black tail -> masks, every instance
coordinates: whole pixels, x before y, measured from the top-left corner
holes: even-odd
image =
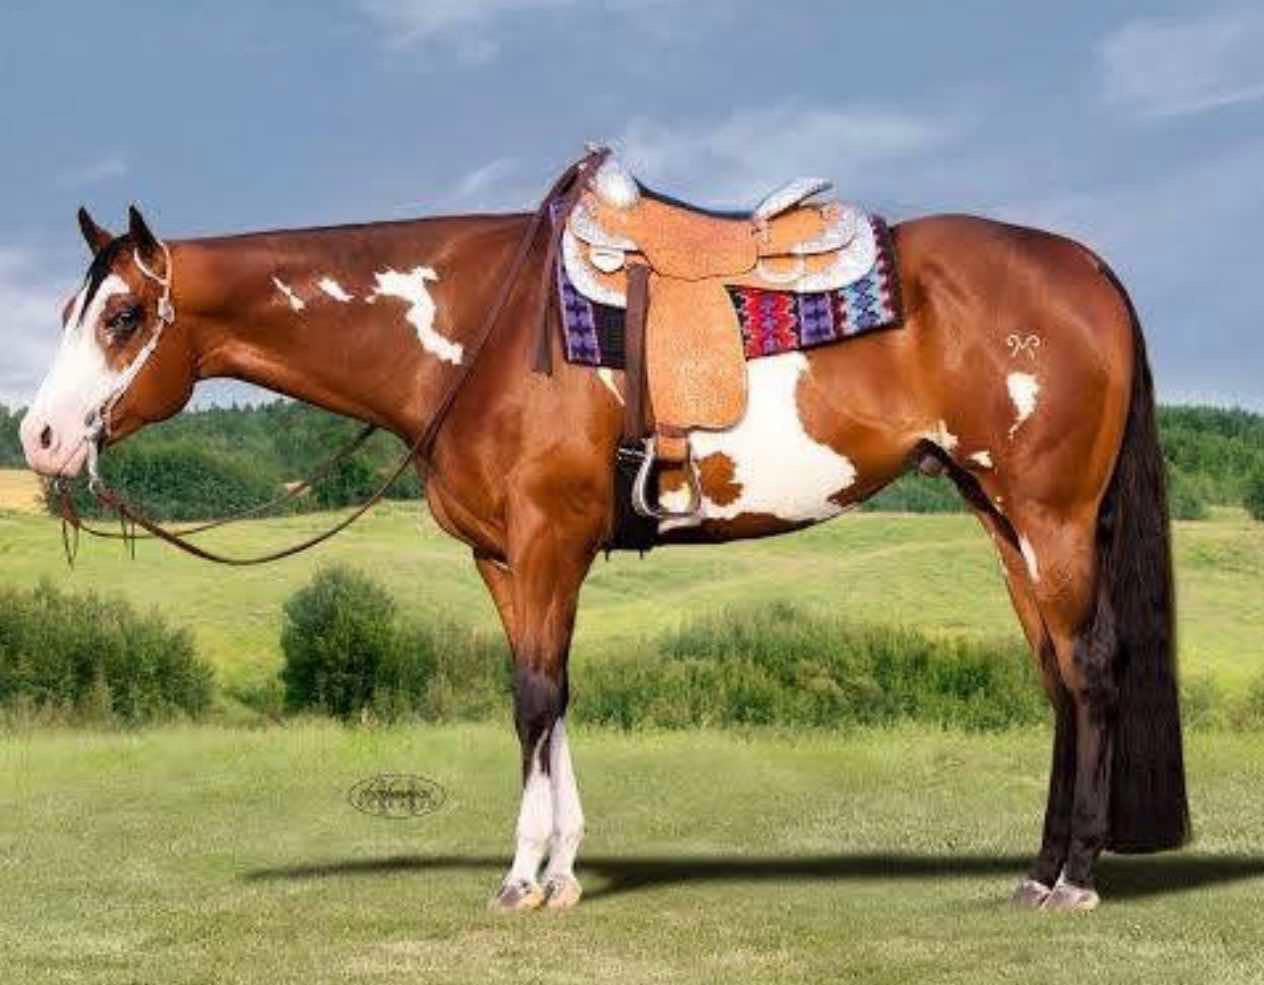
[[[1134,367],[1129,410],[1122,445],[1099,518],[1099,592],[1106,592],[1114,615],[1117,644],[1115,663],[1119,691],[1113,750],[1109,850],[1125,853],[1153,852],[1179,847],[1190,837],[1177,676],[1174,594],[1165,465],[1159,442],[1152,378],[1139,320],[1128,293],[1105,263],[1102,268],[1129,308],[1134,346]]]

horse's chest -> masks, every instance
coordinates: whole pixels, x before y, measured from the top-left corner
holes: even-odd
[[[809,360],[801,351],[748,362],[749,392],[745,417],[733,428],[714,432],[694,431],[689,438],[694,463],[699,471],[703,495],[702,518],[683,521],[665,521],[659,528],[665,533],[688,525],[753,518],[795,526],[827,519],[843,511],[846,491],[856,482],[856,467],[848,458],[811,435],[805,424],[801,384],[809,372]],[[663,493],[663,506],[679,507],[687,497],[683,490]]]

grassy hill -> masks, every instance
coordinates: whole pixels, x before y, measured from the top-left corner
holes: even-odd
[[[962,515],[892,515],[859,513],[791,536],[715,547],[658,550],[643,560],[629,554],[598,560],[584,590],[573,660],[579,668],[630,641],[679,623],[686,614],[784,597],[809,608],[844,613],[864,621],[913,625],[932,632],[978,636],[1019,635],[991,546],[973,519]],[[154,606],[177,624],[192,627],[201,651],[216,664],[226,682],[245,683],[259,679],[279,665],[280,604],[323,564],[338,560],[364,568],[391,585],[403,608],[420,614],[441,613],[493,630],[499,623],[466,549],[442,533],[417,504],[387,504],[321,548],[273,565],[239,570],[210,565],[153,543],[140,543],[133,562],[119,544],[84,539],[76,567],[67,570],[56,521],[40,516],[0,513],[0,576],[8,585],[29,586],[46,576],[67,589],[119,592],[143,609]],[[1250,523],[1242,511],[1223,509],[1208,522],[1175,525],[1183,667],[1189,674],[1210,674],[1228,691],[1236,691],[1264,668],[1264,525]],[[329,515],[311,514],[242,524],[207,536],[206,544],[233,553],[261,553],[327,527]]]

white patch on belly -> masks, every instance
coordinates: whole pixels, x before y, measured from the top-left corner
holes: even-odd
[[[935,429],[923,433],[921,437],[936,445],[946,452],[951,453],[958,443],[958,438],[949,431],[945,421],[941,419],[937,423]]]
[[[993,468],[993,462],[989,451],[983,450],[974,453],[969,456],[969,460],[984,468]]]
[[[1035,376],[1027,373],[1015,372],[1007,376],[1007,386],[1010,397],[1016,410],[1016,418],[1009,430],[1008,435],[1012,438],[1017,430],[1034,411],[1040,386]]]
[[[317,286],[320,290],[333,299],[343,303],[347,303],[354,300],[354,296],[346,291],[336,280],[330,277],[326,276],[319,281]]]
[[[734,464],[733,482],[741,487],[736,500],[722,506],[703,497],[702,513],[705,520],[731,519],[744,514],[767,514],[789,522],[820,521],[840,514],[844,508],[828,498],[853,485],[858,475],[852,461],[808,435],[800,418],[796,398],[799,382],[809,370],[808,358],[800,351],[750,361],[747,365],[749,385],[748,406],[740,423],[726,431],[695,431],[688,436],[694,463],[720,452]],[[683,489],[663,497],[663,506],[683,509],[689,493]],[[661,532],[682,525],[679,521],[660,524]]]
[[[1020,550],[1027,566],[1028,571],[1033,583],[1039,583],[1039,575],[1038,560],[1033,547],[1025,536],[1020,536],[1019,541]]]
[[[272,280],[277,290],[285,296],[291,308],[295,311],[301,311],[306,307],[305,302],[285,283],[273,275]]]
[[[460,364],[463,354],[463,346],[446,338],[434,328],[436,307],[426,286],[426,281],[437,281],[439,277],[432,267],[417,266],[410,272],[403,273],[390,269],[375,274],[378,283],[369,300],[374,300],[381,295],[399,298],[409,303],[410,307],[405,317],[412,324],[423,347],[443,361]]]

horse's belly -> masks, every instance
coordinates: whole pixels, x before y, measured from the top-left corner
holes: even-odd
[[[731,527],[733,536],[748,536],[791,529],[836,516],[847,507],[847,490],[855,484],[857,473],[852,460],[809,434],[803,422],[800,386],[810,373],[809,360],[802,352],[793,352],[748,362],[749,395],[745,416],[736,426],[724,431],[694,431],[689,438],[693,460],[698,470],[704,497],[701,518],[662,521],[659,531],[664,534],[701,527],[714,528],[717,534]],[[684,489],[675,489],[661,493],[662,506],[678,509],[686,507],[688,496]]]

